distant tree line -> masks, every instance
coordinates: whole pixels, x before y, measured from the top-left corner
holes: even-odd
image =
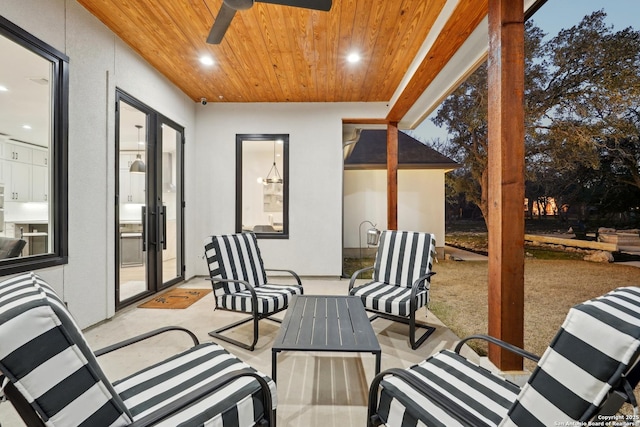
[[[570,207],[569,211],[559,210],[558,215],[573,214],[575,219],[586,220],[591,213],[602,219],[640,214],[640,32],[631,28],[615,31],[604,23],[605,11],[596,11],[571,28],[560,31],[555,37],[545,41],[543,31],[530,21],[525,24],[525,118],[526,196],[530,204],[537,202],[542,205],[552,196],[559,207]],[[447,175],[447,201],[456,211],[476,204],[486,222],[488,217],[487,112],[487,68],[485,62],[457,90],[444,101],[433,120],[435,124],[448,130],[448,141],[432,141],[431,145],[464,166]]]

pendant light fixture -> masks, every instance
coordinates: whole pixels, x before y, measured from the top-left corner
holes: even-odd
[[[282,184],[283,180],[277,168],[276,163],[276,143],[274,140],[273,147],[273,164],[267,176],[263,181],[263,185],[274,184]]]
[[[143,160],[139,151],[140,141],[141,143],[140,135],[140,131],[143,126],[141,125],[134,125],[137,129],[138,133],[138,152],[135,159],[132,163],[130,167],[130,173],[138,173],[142,174],[146,173],[146,166]]]

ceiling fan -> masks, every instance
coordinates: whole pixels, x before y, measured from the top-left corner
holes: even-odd
[[[318,10],[325,11],[330,11],[332,4],[332,0],[223,0],[223,3],[207,38],[207,43],[212,44],[220,44],[237,10],[245,10],[251,8],[255,2],[268,3]]]

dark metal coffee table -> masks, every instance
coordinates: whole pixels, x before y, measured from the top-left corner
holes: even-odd
[[[277,353],[284,351],[359,352],[372,352],[376,357],[375,374],[380,373],[381,357],[381,349],[360,298],[353,296],[329,296],[295,295],[289,305],[280,330],[272,347],[272,379],[276,382],[277,370]]]

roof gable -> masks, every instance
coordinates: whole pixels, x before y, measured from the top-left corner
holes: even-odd
[[[424,144],[401,131],[398,134],[398,169],[454,169],[460,167],[458,163]],[[368,129],[361,132],[360,137],[353,148],[345,159],[345,169],[386,169],[387,163],[387,130],[374,130]]]

